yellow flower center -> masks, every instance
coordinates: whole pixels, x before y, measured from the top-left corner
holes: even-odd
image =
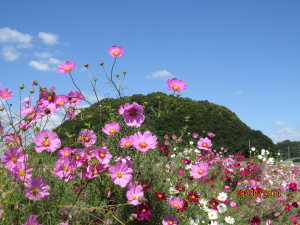
[[[119,56],[119,52],[115,51],[113,54],[117,56],[118,54]]]
[[[96,171],[95,169],[93,172],[94,175],[98,173],[97,169]]]
[[[110,132],[110,133],[114,133],[115,131],[115,129],[111,129]]]
[[[67,166],[63,169],[67,172],[69,171],[69,166]]]
[[[64,103],[64,101],[60,101],[59,104],[59,105],[63,105]]]
[[[93,152],[92,152],[88,154],[91,156],[93,156]]]
[[[24,176],[24,174],[25,174],[23,170],[20,170],[19,173],[20,176]]]
[[[43,145],[45,146],[49,146],[50,143],[48,141],[44,141]]]
[[[36,111],[33,115],[36,117],[37,115]]]
[[[70,71],[71,69],[72,68],[68,67],[64,70],[66,71]]]
[[[169,221],[169,224],[172,225],[173,223],[173,221]]]
[[[198,174],[202,174],[204,172],[201,168],[198,172],[200,173]]]
[[[180,191],[183,189],[179,188]]]
[[[136,200],[136,196],[132,196],[132,199],[135,200]]]
[[[178,207],[178,204],[176,203],[174,203],[173,206]]]
[[[76,103],[77,102],[77,98],[73,98],[73,103]]]
[[[130,111],[130,115],[134,116],[135,115],[137,114],[136,109],[131,109]]]
[[[117,176],[117,177],[122,178],[122,173],[118,173]]]
[[[146,211],[146,209],[141,210],[145,213]]]
[[[69,156],[69,153],[67,151],[65,154],[64,152],[64,156]]]
[[[196,197],[193,195],[192,198],[193,199]]]
[[[163,196],[161,195],[157,195],[161,198]]]
[[[0,130],[0,135],[2,132],[2,130]]]
[[[84,139],[85,141],[89,141],[89,137],[85,137]]]
[[[79,160],[80,160],[80,156],[76,156],[76,159]]]
[[[130,144],[130,142],[126,142],[125,145],[125,146],[129,146]]]
[[[211,214],[211,217],[215,216],[213,215],[215,214]]]
[[[28,114],[30,114],[32,111],[29,110],[27,113]]]
[[[51,101],[53,99],[52,96],[48,96],[48,100]]]
[[[17,161],[17,158],[16,157],[12,157],[12,161],[15,162]]]
[[[100,153],[100,157],[103,158],[104,158],[105,155],[102,153]]]
[[[83,139],[84,138],[80,137],[79,136],[78,141],[82,141]]]
[[[142,147],[146,147],[146,143],[142,142],[141,145]]]
[[[203,147],[206,147],[208,145],[205,143],[203,143]]]
[[[7,97],[8,95],[7,94],[3,94],[3,97]]]
[[[178,90],[179,88],[179,87],[175,85],[174,84],[173,89]]]
[[[34,194],[38,194],[39,192],[39,190],[35,188],[32,190],[33,195]]]
[[[201,203],[200,206],[203,207],[204,205],[204,203]]]
[[[220,197],[223,199],[224,199],[224,197]]]

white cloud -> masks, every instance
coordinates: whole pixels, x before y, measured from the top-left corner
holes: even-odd
[[[282,122],[278,121],[277,122],[276,121],[274,125],[273,123],[273,126],[281,126],[286,124],[286,122]]]
[[[20,55],[22,54],[16,50],[13,46],[5,45],[2,50],[1,53],[6,61],[13,61],[19,59]]]
[[[30,42],[32,38],[32,36],[28,34],[23,34],[19,32],[16,30],[12,30],[8,27],[0,29],[0,43],[15,43],[17,44],[17,48],[31,48],[32,46],[32,44]]]
[[[243,93],[241,92],[243,91],[239,91],[234,94],[236,95]]]
[[[59,60],[54,58],[50,58],[48,61],[48,64],[56,65],[60,65],[62,62]]]
[[[87,100],[91,103],[93,103],[97,101],[97,98],[95,94],[94,93],[90,94],[88,94],[84,92],[82,92],[82,93]],[[97,94],[99,101],[103,99],[105,98],[103,97],[101,97],[98,95]]]
[[[174,77],[171,73],[165,70],[161,71],[157,71],[151,74],[152,75],[147,75],[146,77],[147,79],[156,78],[161,78],[165,79]]]
[[[27,64],[30,66],[38,70],[45,71],[46,71],[50,70],[48,65],[47,64],[35,61],[31,61]]]
[[[41,38],[46,45],[50,45],[57,44],[58,36],[54,34],[50,33],[39,32],[38,37]]]
[[[80,70],[80,72],[82,72],[87,71],[86,67],[82,67]]]
[[[52,54],[48,52],[46,52],[36,53],[38,52],[34,53],[36,57],[37,56],[39,58],[48,58],[52,57]]]
[[[277,131],[277,135],[273,135],[269,137],[274,141],[274,143],[280,142],[286,140],[295,141],[299,141],[300,137],[300,130],[298,127],[297,129],[293,128],[284,128],[284,129]]]

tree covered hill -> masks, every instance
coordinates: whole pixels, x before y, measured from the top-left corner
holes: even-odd
[[[286,141],[278,142],[276,145],[279,150],[280,148],[280,153],[282,157],[283,160],[285,160],[289,158],[288,153],[288,149],[289,147],[290,154],[290,158],[300,157],[300,141],[293,141],[293,142],[289,140],[284,140]],[[298,161],[300,161],[299,159]]]
[[[197,142],[200,138],[193,138],[192,133],[197,133],[201,136],[204,131],[216,134],[215,138],[210,138],[213,144],[212,148],[217,150],[221,147],[228,149],[228,153],[243,152],[247,157],[249,154],[249,138],[251,141],[251,147],[261,150],[270,148],[271,153],[279,151],[270,138],[263,134],[261,131],[253,130],[239,119],[236,114],[231,111],[227,108],[207,101],[199,101],[170,95],[168,100],[168,94],[157,92],[146,95],[138,94],[116,99],[111,99],[105,98],[88,108],[82,109],[80,113],[76,115],[77,119],[72,121],[66,120],[54,130],[59,136],[62,141],[62,146],[73,146],[68,143],[69,138],[64,134],[67,132],[77,138],[79,132],[83,129],[91,129],[101,138],[96,142],[100,145],[106,137],[102,130],[105,124],[109,123],[102,115],[100,118],[99,105],[102,105],[101,109],[101,113],[108,117],[113,114],[115,122],[119,122],[124,121],[123,117],[119,115],[118,110],[121,104],[135,102],[141,105],[145,102],[148,103],[144,109],[145,120],[141,127],[141,131],[149,130],[150,132],[158,137],[158,142],[164,144],[164,135],[168,134],[171,139],[171,135],[181,136],[182,127],[188,126],[185,133],[182,137],[184,143],[188,144],[189,140]],[[189,116],[189,122],[185,119]],[[135,133],[139,129],[135,129]],[[187,135],[189,131],[191,135]]]

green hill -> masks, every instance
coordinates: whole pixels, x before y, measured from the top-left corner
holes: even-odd
[[[270,138],[263,134],[261,131],[253,130],[239,119],[236,114],[231,111],[227,108],[207,101],[196,101],[189,98],[183,98],[171,95],[169,101],[167,101],[167,94],[161,92],[157,92],[146,95],[138,94],[130,96],[126,96],[122,99],[113,99],[109,100],[106,98],[90,107],[83,110],[76,116],[78,120],[74,121],[67,120],[60,126],[55,129],[62,141],[62,145],[71,147],[65,134],[66,130],[70,134],[75,134],[76,139],[81,129],[88,128],[86,123],[90,123],[93,131],[102,137],[105,135],[102,130],[107,121],[104,117],[100,117],[100,113],[96,109],[101,104],[101,109],[103,114],[109,117],[108,106],[115,110],[109,112],[115,116],[120,115],[114,121],[119,122],[124,121],[123,117],[117,112],[121,104],[128,103],[132,104],[133,101],[141,105],[145,102],[149,103],[144,110],[145,120],[142,127],[148,130],[157,136],[159,143],[164,143],[163,135],[168,134],[170,138],[173,135],[180,136],[182,128],[188,125],[186,133],[182,138],[184,143],[188,144],[189,139],[193,139],[194,142],[198,141],[199,137],[195,140],[192,136],[193,133],[197,133],[201,136],[204,131],[216,134],[215,138],[210,138],[213,142],[213,149],[217,150],[221,147],[228,149],[228,153],[232,154],[236,152],[242,152],[248,157],[249,145],[249,138],[251,141],[251,145],[260,150],[270,148],[270,152],[277,152],[277,147]],[[160,108],[162,117],[158,119],[156,119]],[[165,106],[167,102],[167,109],[173,107],[167,112]],[[101,138],[97,142],[98,145],[102,142]],[[191,117],[187,123],[186,116]],[[192,134],[190,136],[186,135],[188,131]],[[152,127],[151,125],[154,120],[156,120]],[[79,120],[82,117],[84,121]]]
[[[300,157],[300,141],[293,141],[293,142],[289,140],[284,140],[286,141],[278,142],[276,145],[279,150],[280,148],[280,153],[281,155],[283,160],[285,160],[289,158],[288,153],[288,149],[289,147],[290,157],[291,158]],[[297,160],[299,163],[300,161],[300,160]],[[295,162],[297,161],[296,160],[294,161]]]

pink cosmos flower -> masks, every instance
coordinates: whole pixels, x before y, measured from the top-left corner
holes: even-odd
[[[0,217],[1,219],[2,215],[3,210],[1,209],[0,210]],[[2,207],[0,202],[0,208]],[[0,85],[0,87],[1,87],[1,86]]]
[[[4,128],[4,126],[0,126],[0,135],[2,135]]]
[[[78,92],[75,90],[71,91],[69,94],[68,92],[68,97],[73,99],[70,100],[70,106],[74,107],[76,106],[80,106],[81,101],[84,99],[83,95],[79,92]]]
[[[113,47],[109,47],[108,53],[113,57],[116,58],[116,57],[120,57],[124,55],[124,51],[123,47],[119,46],[118,48],[116,45],[111,46]]]
[[[131,147],[132,143],[131,145],[131,140],[132,136],[128,136],[130,137],[122,138],[120,141],[120,147],[123,148],[127,148]]]
[[[120,131],[120,127],[119,123],[115,122],[111,122],[110,124],[106,124],[104,129],[103,127],[102,130],[105,134],[110,135],[114,135],[115,133]]]
[[[210,137],[215,137],[215,134],[213,133],[208,133],[206,134]]]
[[[203,165],[201,162],[197,162],[197,164],[196,165],[192,165],[192,171],[190,171],[190,174],[195,178],[200,178],[206,176],[208,174],[209,166],[207,163],[203,163]]]
[[[146,204],[142,204],[138,205],[136,211],[135,209],[135,213],[140,213],[140,220],[148,220],[149,218],[152,214],[153,213],[149,210],[153,210],[152,209],[151,205],[150,207],[148,201]]]
[[[93,166],[91,163],[87,168],[87,178],[91,179],[99,176],[99,173],[101,173],[103,169],[104,168],[102,164],[97,165]]]
[[[236,206],[236,202],[231,202],[230,205],[231,207],[235,207]]]
[[[199,150],[200,149],[209,150],[208,147],[208,146],[211,147],[212,145],[211,140],[206,137],[207,138],[202,138],[197,142]]]
[[[69,101],[67,96],[62,94],[63,95],[58,95],[55,100],[56,107],[60,107],[59,108],[67,104]]]
[[[133,174],[133,169],[126,163],[119,161],[118,163],[113,166],[110,166],[109,171],[112,181],[113,182],[118,185],[119,185],[123,188],[130,182],[131,182],[133,177],[132,172]]]
[[[171,208],[176,208],[178,211],[182,205],[183,206],[184,203],[183,200],[181,200],[178,196],[177,198],[173,198],[169,200],[169,202],[171,206]]]
[[[108,165],[110,161],[112,158],[112,156],[106,147],[102,147],[100,150],[100,148],[98,149],[94,152],[95,156],[100,163],[104,165]]]
[[[43,178],[38,178],[32,177],[30,181],[26,185],[25,191],[25,195],[28,199],[36,201],[45,199],[49,196],[49,192],[46,192],[50,190],[50,186],[49,185],[45,185],[45,180],[41,179]]]
[[[27,163],[24,164],[23,162],[17,162],[17,166],[14,169],[14,173],[17,180],[25,181],[29,181],[30,180],[32,175],[30,174],[33,170],[33,168],[28,169],[29,164]]]
[[[61,147],[61,141],[58,137],[58,136],[55,132],[51,132],[47,130],[43,130],[42,132],[38,132],[33,140],[36,146],[35,147],[36,152],[39,153],[45,150],[50,151],[48,152],[53,152],[57,149]]]
[[[169,138],[167,134],[163,137],[166,139],[168,139]]]
[[[194,133],[193,136],[195,138],[197,138],[199,135],[200,134]]]
[[[172,135],[172,139],[176,139],[176,136],[174,135]]]
[[[167,85],[168,83],[169,89],[167,90],[174,90],[172,91],[182,92],[180,91],[187,88],[187,84],[185,82],[184,84],[182,80],[179,80],[176,78],[171,79],[173,80],[169,79],[167,81]]]
[[[9,88],[4,88],[2,89],[4,90],[0,89],[0,96],[3,100],[7,100],[11,98],[13,95],[12,91],[10,90],[7,89]]]
[[[31,125],[30,122],[25,121],[24,123],[20,122],[18,126],[21,130],[25,131],[29,129]]]
[[[142,134],[139,130],[138,132],[134,134],[132,138],[131,137],[132,145],[138,150],[144,152],[144,153],[150,149],[155,149],[157,144],[157,137],[152,135],[149,131],[146,131],[142,136]]]
[[[28,107],[22,107],[22,112],[21,110],[20,115],[27,115],[31,114],[34,110],[34,106],[30,106]]]
[[[11,150],[9,151],[5,151],[4,155],[1,158],[1,164],[5,164],[6,168],[10,171],[13,172],[14,168],[17,166],[17,162],[23,162],[23,163],[27,161],[28,157],[28,154],[24,155],[22,147],[18,148],[19,147],[14,147],[9,149]]]
[[[128,200],[129,204],[137,206],[135,205],[138,205],[142,203],[138,201],[139,196],[140,197],[143,197],[144,196],[143,187],[140,185],[137,186],[137,187],[129,189],[126,194],[126,196]]]
[[[22,101],[19,103],[27,103],[27,104],[35,97],[27,98],[27,97]]]
[[[177,217],[172,214],[168,216],[166,216],[166,217],[162,222],[163,225],[177,225],[177,224],[179,220]]]
[[[145,117],[143,114],[143,106],[138,104],[135,102],[131,105],[129,103],[125,103],[124,107],[121,105],[119,109],[119,114],[122,115],[127,126],[133,126],[131,127],[137,128],[141,126],[145,119]]]
[[[37,215],[31,214],[29,218],[28,219],[25,224],[21,224],[24,225],[43,225],[41,224],[35,219],[39,216]]]
[[[69,107],[67,110],[67,116],[69,120],[76,120],[75,111],[76,110],[72,107]]]
[[[95,133],[91,130],[86,129],[84,130],[79,133],[79,137],[77,143],[82,143],[85,147],[89,147],[93,146],[97,139],[97,137]]]
[[[133,163],[131,162],[131,158],[132,157],[128,156],[124,158],[121,156],[119,157],[114,161],[116,162],[120,162],[118,161],[125,163],[127,163],[130,168],[133,168]]]
[[[65,63],[60,64],[60,68],[57,69],[57,71],[64,74],[68,72],[70,72],[74,70],[75,66],[76,65],[74,61],[73,62],[69,61],[65,61],[67,62]]]
[[[61,150],[60,151],[59,149],[58,156],[60,159],[65,158],[69,158],[71,156],[72,150],[72,149],[68,147],[65,147]]]
[[[67,158],[62,158],[64,159],[60,159],[56,162],[54,170],[52,172],[58,177],[62,180],[64,179],[67,183],[75,178],[75,174],[72,172],[76,171],[75,162],[75,160]]]

